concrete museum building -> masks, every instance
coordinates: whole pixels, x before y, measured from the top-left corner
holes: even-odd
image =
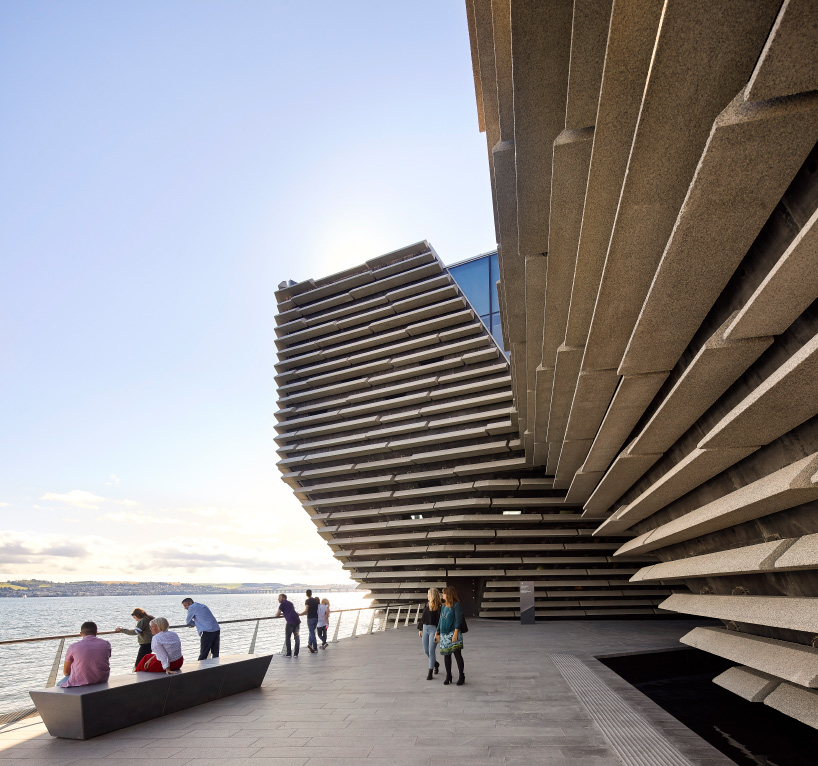
[[[486,136],[498,251],[448,268],[424,241],[333,276],[282,285],[278,292],[279,469],[337,557],[362,588],[381,601],[417,603],[429,586],[457,585],[471,614],[508,619],[518,614],[520,581],[534,581],[539,619],[684,614],[719,619],[684,636],[683,643],[736,662],[716,683],[818,728],[818,81],[818,5],[812,0],[666,0],[467,0],[479,123]]]

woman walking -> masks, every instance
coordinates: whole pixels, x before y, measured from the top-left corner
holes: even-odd
[[[456,589],[452,586],[447,586],[443,591],[443,605],[441,609],[437,633],[435,639],[439,644],[440,651],[444,658],[446,673],[444,684],[450,684],[452,680],[452,673],[451,658],[453,654],[459,670],[459,677],[455,685],[461,685],[465,684],[464,663],[462,656],[463,640],[461,629],[463,622],[462,608]]]
[[[439,673],[439,664],[436,660],[436,641],[435,637],[440,616],[441,600],[440,592],[435,588],[430,588],[427,593],[427,601],[421,618],[417,624],[418,631],[422,641],[422,647],[428,659],[428,668],[427,680],[433,680],[433,673]]]
[[[151,652],[151,647],[152,635],[149,624],[154,618],[141,608],[135,608],[132,613],[132,617],[137,621],[134,629],[129,629],[117,627],[115,632],[121,632],[129,635],[133,635],[137,636],[138,646],[138,652],[134,666],[135,668],[145,656]]]
[[[327,598],[323,598],[318,608],[318,614],[317,631],[318,637],[322,642],[320,646],[321,649],[325,649],[328,645],[327,640],[327,631],[330,612],[330,603]]]

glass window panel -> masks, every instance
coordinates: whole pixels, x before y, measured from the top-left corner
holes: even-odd
[[[492,309],[489,287],[489,258],[482,258],[449,269],[450,274],[456,281],[478,315],[489,314]]]
[[[500,314],[498,311],[491,314],[491,333],[500,347],[503,350],[503,344]]]
[[[495,312],[499,311],[499,301],[497,295],[496,285],[500,278],[499,270],[498,255],[495,253],[489,257],[490,267],[490,284],[491,306],[491,311]]]

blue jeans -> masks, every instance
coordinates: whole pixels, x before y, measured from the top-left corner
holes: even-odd
[[[327,643],[327,626],[321,626],[316,629],[318,637],[321,641],[323,645]]]
[[[308,618],[307,621],[309,634],[308,639],[308,646],[310,646],[315,650],[317,650],[316,628],[318,620],[317,616],[316,618]]]
[[[300,623],[293,624],[287,623],[285,627],[285,633],[286,655],[291,657],[292,653],[291,644],[291,637],[294,637],[295,649],[294,656],[298,657],[300,645],[300,640],[299,633]]]
[[[422,625],[422,644],[424,652],[430,661],[428,666],[430,670],[434,668],[436,661],[436,650],[437,646],[434,639],[437,631],[437,626],[431,625]]]

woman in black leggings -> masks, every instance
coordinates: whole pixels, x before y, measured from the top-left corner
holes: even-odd
[[[439,645],[440,651],[444,658],[446,673],[444,685],[450,684],[452,680],[452,668],[451,659],[453,654],[459,670],[459,677],[455,685],[461,685],[465,684],[464,663],[462,655],[463,639],[461,628],[463,620],[462,609],[456,589],[452,586],[448,586],[442,590],[443,601],[435,640]]]

